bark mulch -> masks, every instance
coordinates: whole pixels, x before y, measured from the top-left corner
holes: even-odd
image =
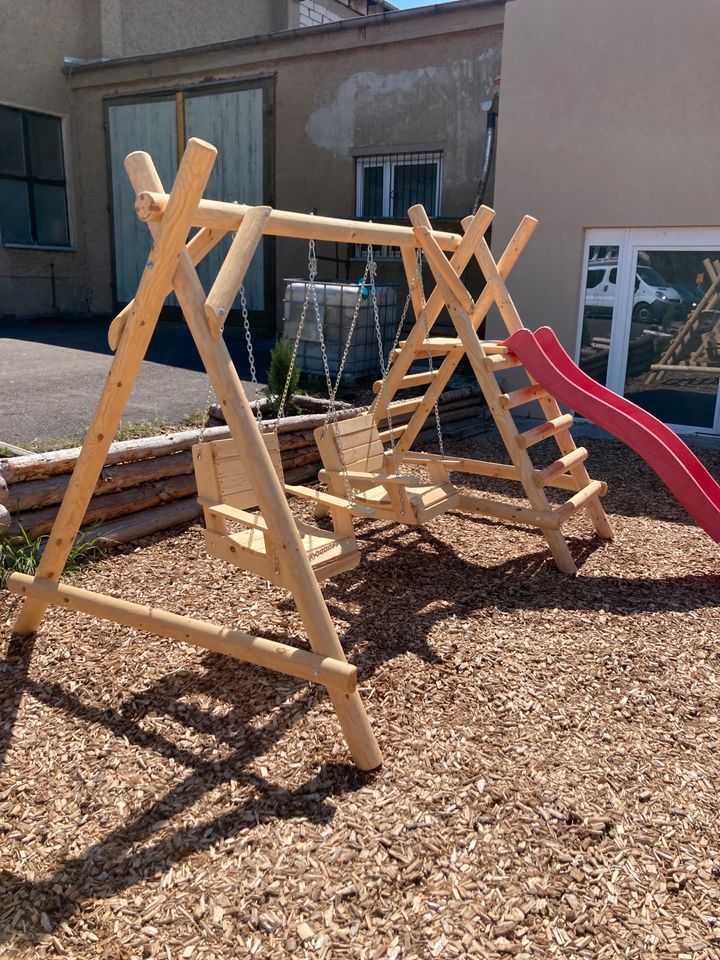
[[[639,957],[720,958],[720,695],[720,625],[717,547],[688,521],[640,461],[611,441],[596,441],[591,447],[590,471],[612,485],[606,502],[618,539],[599,544],[583,514],[567,528],[581,571],[576,579],[557,573],[537,532],[450,514],[419,530],[362,522],[363,564],[323,588],[346,650],[359,669],[365,703],[384,752],[386,765],[372,776],[352,768],[334,715],[323,691],[230,660],[75,614],[49,611],[37,640],[0,643],[0,955],[7,957],[136,958],[452,958]],[[206,557],[198,525],[175,535],[148,540],[83,571],[76,580],[90,587],[303,644],[303,632],[289,595]],[[489,433],[461,451],[487,459],[500,451]],[[2,624],[12,623],[16,600],[3,594]],[[702,455],[717,476],[720,456]]]

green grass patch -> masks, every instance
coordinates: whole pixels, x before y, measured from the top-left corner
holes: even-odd
[[[8,576],[14,572],[34,575],[46,543],[49,537],[45,536],[32,540],[22,528],[19,536],[11,537],[7,535],[0,536],[0,586],[4,586]],[[99,559],[104,555],[106,547],[100,539],[89,539],[87,537],[73,544],[65,569],[65,573],[73,573],[85,564]]]

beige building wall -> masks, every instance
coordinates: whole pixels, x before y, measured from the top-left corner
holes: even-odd
[[[527,326],[552,325],[570,351],[575,351],[585,229],[597,227],[662,227],[718,225],[717,166],[720,102],[715,94],[719,67],[720,5],[716,0],[524,0],[512,0],[506,7],[495,200],[498,212],[493,237],[494,252],[500,253],[522,215],[531,212],[541,223],[512,275],[509,287]]]
[[[212,78],[212,84],[274,77],[274,114],[270,118],[275,158],[265,200],[276,207],[346,217],[355,216],[355,155],[437,147],[444,152],[443,214],[458,218],[469,213],[482,164],[487,119],[480,104],[492,96],[494,81],[500,73],[503,3],[469,0],[465,4],[367,19],[258,42],[244,41],[214,49],[200,49],[153,60],[86,66],[72,74],[75,134],[83,149],[83,163],[76,163],[78,190],[83,199],[82,220],[88,230],[84,250],[94,311],[111,309],[111,260],[104,117],[104,106],[114,97],[142,96],[194,87]],[[307,243],[278,240],[275,279],[307,275]],[[381,280],[400,279],[396,268],[380,265]],[[321,264],[321,277],[334,278],[335,265]],[[362,265],[356,261],[350,275],[362,274]],[[332,255],[335,249],[325,244],[322,253]]]

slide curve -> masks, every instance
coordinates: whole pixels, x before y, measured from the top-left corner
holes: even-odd
[[[650,466],[698,525],[704,529],[716,542],[720,542],[720,486],[704,466],[680,438],[661,421],[640,407],[596,382],[579,368],[565,351],[551,328],[543,327],[535,331],[520,329],[503,342],[521,361],[531,376],[558,400],[615,436],[631,448]]]

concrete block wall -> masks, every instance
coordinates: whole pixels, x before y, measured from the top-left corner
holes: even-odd
[[[301,0],[300,7],[300,27],[312,26],[339,20],[343,18],[330,10],[317,0]]]

